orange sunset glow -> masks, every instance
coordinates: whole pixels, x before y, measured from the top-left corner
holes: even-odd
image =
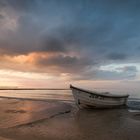
[[[0,140],[140,140],[140,46],[140,0],[0,0]]]
[[[105,88],[109,88],[108,83],[114,87],[116,84],[116,88],[124,88],[128,85],[136,89],[140,79],[139,50],[139,34],[138,30],[139,26],[138,18],[135,16],[135,12],[128,16],[123,17],[120,13],[117,9],[117,5],[113,11],[108,13],[108,5],[105,6],[105,12],[101,11],[99,12],[94,9],[92,4],[86,4],[90,7],[83,7],[83,3],[78,4],[77,1],[72,8],[70,3],[64,2],[60,7],[54,2],[51,3],[47,2],[23,3],[23,5],[19,2],[11,3],[7,0],[4,2],[0,3],[0,70],[0,86],[9,87],[13,86],[18,87],[51,87],[56,88],[69,87],[70,82],[74,84],[92,88],[94,87]],[[135,22],[136,26],[131,25],[131,21]],[[125,9],[123,13],[127,12],[132,10]],[[129,21],[126,27],[125,25],[126,21]],[[126,84],[122,87],[124,80]],[[131,27],[132,31],[127,29]],[[48,6],[51,5],[51,10]],[[120,17],[117,19],[114,17]]]

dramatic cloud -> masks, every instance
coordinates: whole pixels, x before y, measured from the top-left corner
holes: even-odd
[[[140,10],[140,4],[139,0],[105,0],[107,1],[99,0],[88,0],[84,1],[80,0],[70,0],[72,1],[62,0],[58,1],[44,0],[1,0],[0,3],[0,58],[1,61],[0,68],[13,69],[21,71],[28,71],[60,73],[66,73],[74,79],[130,79],[135,78],[137,73],[137,67],[125,67],[120,71],[101,70],[100,67],[111,64],[119,64],[140,63],[140,49],[139,45],[140,35],[140,20],[139,16]]]
[[[120,79],[124,80],[125,79],[134,79],[136,76],[137,72],[137,68],[134,66],[123,66],[125,67],[116,68],[115,70],[111,71],[107,70],[109,71],[105,70],[99,70],[97,73],[97,78],[98,78],[101,79],[99,78],[113,80]]]
[[[53,56],[45,59],[43,58],[37,59],[37,64],[40,66],[46,67],[50,67],[55,68],[53,69],[63,73],[80,73],[86,69],[87,67],[91,68],[89,67],[93,65],[89,60],[83,58],[79,58],[75,56],[71,56],[55,55],[57,56]]]
[[[109,59],[114,60],[122,60],[126,59],[126,55],[121,53],[110,53],[108,56]]]

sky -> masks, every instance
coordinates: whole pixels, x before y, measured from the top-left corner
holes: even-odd
[[[140,78],[140,0],[0,0],[0,87],[10,86],[21,87],[45,87],[62,88],[68,87],[70,83],[80,86],[88,87],[109,88],[139,88]]]

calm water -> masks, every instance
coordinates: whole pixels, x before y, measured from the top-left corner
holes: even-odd
[[[51,99],[49,100],[59,100],[68,101],[72,101],[74,100],[72,94],[71,90],[0,90],[0,96],[3,97],[21,98],[28,99],[45,100]],[[138,92],[133,91],[127,92],[116,90],[112,91],[112,90],[109,91],[112,93],[119,94],[123,93],[127,94],[126,93],[130,95],[129,98],[128,102],[128,106],[132,107],[132,109],[135,108],[133,109],[137,108],[140,109],[140,94],[136,93]],[[97,91],[108,91],[106,90],[101,89],[99,90],[99,89]]]
[[[71,90],[0,90],[0,96],[3,97],[9,97],[22,98],[39,99],[49,99],[66,100],[73,100],[73,98]],[[119,94],[127,94],[131,95],[129,97],[130,99],[134,98],[137,99],[135,100],[140,99],[140,95],[137,91],[133,90],[129,91],[125,91],[110,89],[111,90],[103,89],[95,89],[95,90],[100,92],[109,91],[110,93]]]
[[[40,99],[42,100],[47,99],[62,100],[73,100],[73,96],[72,95],[71,90],[0,90],[0,96],[3,97],[11,97],[20,98],[35,99]]]

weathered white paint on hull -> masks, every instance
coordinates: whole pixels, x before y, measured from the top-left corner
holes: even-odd
[[[107,94],[104,95],[102,94],[97,95],[97,91],[95,95],[92,91],[91,94],[89,91],[87,92],[82,89],[83,90],[73,87],[71,87],[73,95],[77,105],[81,107],[88,107],[103,108],[109,108],[125,105],[127,101],[128,95],[126,95],[118,97],[114,97],[114,94],[111,98],[110,94],[108,98]]]

